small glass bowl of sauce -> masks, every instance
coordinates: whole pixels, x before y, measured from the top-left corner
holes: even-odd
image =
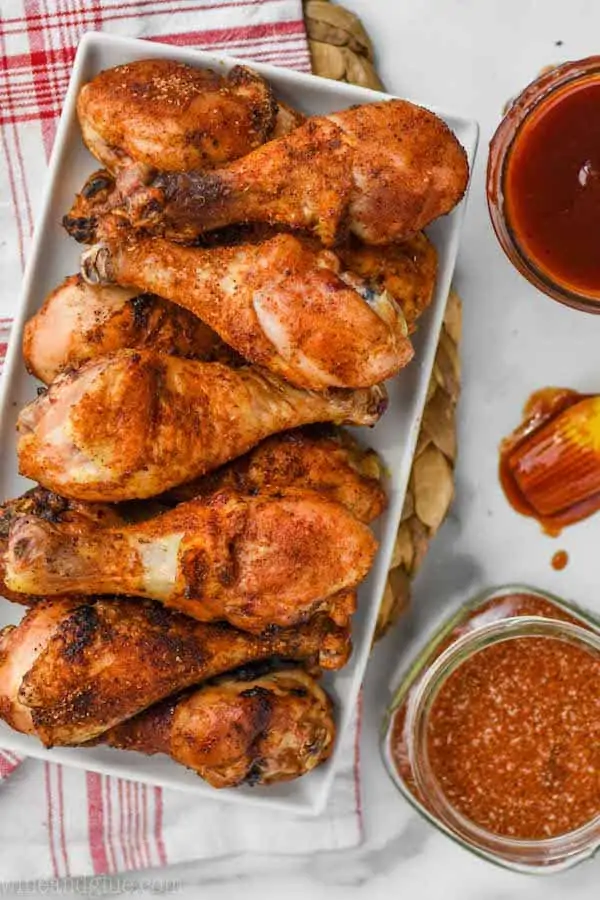
[[[487,175],[487,196],[492,223],[500,244],[515,267],[536,287],[556,300],[583,311],[600,314],[600,60],[599,56],[561,65],[545,73],[530,85],[514,100],[491,141]]]
[[[577,608],[549,594],[521,585],[510,585],[479,596],[447,620],[402,676],[383,725],[382,755],[390,776],[405,798],[432,823],[468,849],[500,865],[520,872],[537,873],[559,871],[591,856],[600,846],[600,624]]]

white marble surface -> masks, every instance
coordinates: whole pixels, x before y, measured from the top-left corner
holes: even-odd
[[[595,586],[593,545],[600,526],[599,518],[575,529],[558,545],[538,534],[534,525],[510,513],[500,495],[495,474],[497,440],[514,424],[520,406],[532,388],[551,382],[593,388],[593,349],[600,337],[600,322],[547,302],[510,269],[492,235],[484,200],[484,173],[488,142],[505,103],[546,64],[597,53],[600,18],[599,0],[391,0],[343,0],[361,16],[373,37],[383,78],[389,90],[479,119],[483,131],[456,281],[465,302],[464,373],[457,500],[451,518],[435,544],[417,588],[414,606],[402,629],[384,641],[373,656],[366,683],[362,767],[366,841],[359,850],[293,861],[265,856],[187,865],[151,875],[182,879],[181,896],[227,900],[243,895],[246,900],[270,896],[338,900],[356,896],[373,900],[393,896],[475,900],[501,900],[526,896],[530,900],[562,898],[568,890],[570,900],[591,900],[599,895],[600,862],[589,862],[566,874],[543,879],[511,874],[475,858],[432,829],[397,796],[383,769],[378,753],[378,727],[386,701],[390,677],[410,638],[428,627],[444,606],[486,584],[523,579],[586,602]],[[573,560],[564,573],[553,573],[548,562],[557,546],[568,548]],[[105,882],[113,896],[120,884]],[[138,884],[144,876],[132,876],[129,882]]]

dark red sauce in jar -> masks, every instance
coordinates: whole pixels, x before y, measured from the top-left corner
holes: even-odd
[[[600,815],[600,658],[587,650],[552,637],[525,637],[490,645],[468,656],[441,685],[428,716],[427,743],[430,766],[448,801],[469,820],[495,834],[518,839],[545,839],[572,831]],[[462,636],[494,621],[521,616],[535,616],[568,622],[596,630],[588,620],[546,597],[507,591],[466,610],[453,629],[434,645],[420,671],[424,674],[441,653]],[[394,765],[406,787],[426,808],[430,806],[415,784],[408,751],[407,708],[420,679],[417,674],[393,717],[390,745]]]
[[[503,190],[507,224],[523,254],[549,279],[573,292],[600,299],[600,256],[598,238],[600,231],[600,77],[592,76],[566,85],[539,102],[522,124],[513,142],[504,167]]]

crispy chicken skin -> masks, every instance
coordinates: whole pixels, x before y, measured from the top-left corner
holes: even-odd
[[[224,621],[255,634],[276,627],[290,627],[323,610],[342,625],[354,610],[353,589],[363,580],[371,566],[378,546],[368,527],[353,517],[345,507],[312,490],[288,488],[246,496],[227,488],[204,500],[193,500],[141,523],[78,534],[30,516],[17,519],[10,530],[4,578],[10,590],[47,596],[113,594],[151,598],[202,621]]]
[[[106,169],[101,169],[92,173],[86,180],[80,192],[76,194],[70,211],[62,217],[62,225],[70,236],[75,240],[81,243],[93,243],[97,238],[97,229],[102,217],[120,203],[120,196],[116,189],[114,176]]]
[[[410,330],[414,331],[414,323],[431,303],[437,272],[437,256],[435,248],[424,233],[420,232],[401,242],[376,246],[366,244],[351,234],[337,246],[335,252],[344,268],[363,278],[369,288],[377,293],[387,291],[401,308]],[[127,240],[128,228],[126,220],[112,214],[121,201],[111,174],[103,171],[91,176],[78,194],[71,210],[63,219],[64,226],[72,237],[82,243],[94,243],[106,235],[108,243]],[[255,224],[234,226],[204,235],[202,241],[208,246],[256,242],[274,236],[276,229],[268,225]],[[316,239],[313,246],[319,246]]]
[[[249,453],[201,479],[179,486],[161,497],[161,501],[170,504],[208,496],[218,490],[229,488],[244,494],[255,494],[264,489],[299,487],[313,489],[344,505],[359,521],[370,523],[386,509],[387,499],[381,481],[383,475],[381,462],[374,451],[362,448],[347,432],[325,426],[316,426],[299,429],[276,435],[264,441]]]
[[[437,274],[437,254],[434,246],[422,231],[398,243],[376,245],[366,244],[351,234],[335,248],[335,252],[343,268],[363,279],[371,290],[379,295],[385,290],[401,308],[410,331],[414,331],[415,322],[431,302]],[[114,214],[121,200],[110,173],[103,171],[90,177],[78,195],[70,212],[63,219],[63,224],[70,235],[82,243],[93,243],[105,238],[108,244],[126,241],[129,229],[126,220]],[[255,223],[235,226],[203,235],[202,242],[208,246],[229,245],[267,240],[277,232],[273,226]],[[315,239],[313,247],[320,246]]]
[[[337,255],[290,234],[279,234],[261,242],[222,247],[194,248],[179,246],[163,239],[132,235],[126,240],[97,244],[83,253],[81,270],[86,281],[97,283],[113,282],[158,294],[185,307],[213,328],[225,342],[252,363],[265,367],[297,386],[320,391],[332,387],[356,388],[369,387],[394,375],[411,360],[413,352],[402,312],[388,294],[376,294],[357,278],[343,273]]]
[[[385,290],[401,308],[410,332],[415,330],[415,322],[431,303],[437,275],[437,254],[434,246],[422,231],[398,243],[376,245],[366,244],[352,234],[336,247],[335,252],[343,268],[363,279],[371,290],[379,295]],[[118,193],[114,188],[114,181],[107,171],[91,177],[77,196],[70,213],[63,218],[63,225],[72,237],[82,243],[94,243],[106,235],[108,244],[127,240],[128,230],[127,221],[113,214],[120,201]],[[277,229],[268,225],[253,224],[233,226],[223,230],[208,233],[201,239],[209,246],[255,242],[273,237]],[[95,190],[94,185],[113,185],[109,191]],[[93,270],[90,277],[97,278]]]
[[[278,671],[251,679],[234,674],[223,678],[188,695],[164,701],[102,735],[103,742],[120,749],[133,750],[148,754],[165,753],[175,761],[193,770],[215,788],[234,787],[243,784],[270,784],[295,778],[307,773],[326,760],[333,749],[335,726],[330,698],[314,679],[300,669]]]
[[[116,171],[136,161],[171,171],[212,167],[245,155],[269,139],[275,129],[278,107],[271,88],[261,76],[244,66],[236,66],[226,75],[169,60],[147,59],[123,65],[103,71],[79,91],[77,110],[84,143],[96,158],[109,169]],[[292,118],[286,114],[285,120],[292,124]]]
[[[307,116],[278,99],[277,104],[278,108],[275,127],[270,139],[276,139],[282,137],[306,122]]]
[[[430,305],[435,287],[437,272],[437,253],[434,246],[425,234],[421,232],[402,242],[377,246],[367,245],[352,235],[336,251],[344,267],[354,272],[368,282],[373,289],[380,292],[387,291],[401,308],[410,332],[414,332],[416,321]]]
[[[5,567],[5,556],[7,548],[10,526],[18,518],[25,516],[38,518],[44,521],[59,524],[74,536],[78,535],[86,531],[112,526],[119,527],[124,521],[116,509],[106,504],[90,504],[66,499],[38,486],[15,499],[7,501],[0,506],[0,596],[12,601],[28,605],[41,598],[10,591],[4,581]]]
[[[303,391],[286,384],[263,371],[245,368],[235,370],[219,363],[202,363],[146,351],[121,351],[59,376],[46,392],[23,409],[19,417],[18,458],[21,473],[64,496],[85,500],[112,502],[154,496],[208,472],[242,454],[272,433],[317,421],[374,425],[386,407],[386,392],[380,387],[355,392],[333,391],[321,394]]]
[[[161,353],[210,361],[232,361],[234,355],[210,328],[187,310],[151,294],[141,294],[135,289],[127,289],[112,285],[88,285],[78,274],[68,277],[48,295],[42,307],[26,324],[23,339],[23,357],[28,371],[47,385],[62,371],[78,367],[89,360],[123,349],[149,348]]]
[[[383,474],[381,461],[373,450],[363,448],[344,430],[322,425],[284,432],[266,440],[242,457],[208,475],[174,489],[158,498],[160,505],[167,507],[199,497],[207,497],[219,490],[230,488],[244,494],[253,494],[266,489],[293,487],[314,489],[347,507],[354,517],[365,523],[373,521],[386,509],[387,499],[381,482]],[[102,527],[117,527],[131,520],[141,520],[159,512],[151,509],[148,501],[119,508],[105,504],[68,500],[38,486],[25,494],[0,506],[0,595],[15,602],[29,605],[41,598],[10,591],[4,582],[4,563],[10,525],[20,516],[33,516],[49,522],[66,524],[77,534]]]
[[[237,222],[266,222],[312,230],[327,247],[337,243],[348,228],[367,243],[379,244],[399,241],[422,229],[432,220],[451,211],[464,195],[468,180],[468,163],[464,150],[445,123],[429,111],[401,99],[358,106],[326,117],[315,117],[287,135],[213,171],[157,172],[146,166],[127,171],[120,185],[131,224],[175,240],[188,241],[205,232]]]
[[[50,603],[42,601],[36,608],[35,612],[29,611],[18,626],[8,625],[0,631],[0,717],[15,730],[25,733],[34,733],[30,710],[19,701],[19,692],[24,674],[28,672],[44,649],[60,624],[74,612],[78,605],[78,600],[65,598]]]
[[[44,602],[29,610],[20,625],[7,627],[0,633],[0,716],[21,732],[36,734],[46,746],[85,743],[168,696],[240,666],[274,657],[310,661],[324,668],[341,668],[347,661],[351,647],[348,630],[338,628],[325,616],[291,630],[284,630],[259,638],[236,630],[226,625],[205,625],[149,601],[121,600],[71,601]]]

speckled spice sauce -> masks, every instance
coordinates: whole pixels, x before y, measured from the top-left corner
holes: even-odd
[[[548,636],[515,638],[483,649],[464,662],[445,682],[434,701],[429,718],[427,739],[430,765],[451,804],[474,822],[495,833],[516,838],[543,839],[566,833],[584,824],[600,812],[600,659],[584,649]]]
[[[433,703],[427,726],[427,748],[431,767],[449,802],[467,818],[493,833],[519,839],[542,839],[564,834],[588,822],[600,813],[600,660],[587,650],[550,636],[540,637],[521,637],[488,646],[470,657],[446,679]],[[512,615],[541,615],[578,622],[559,607],[533,595],[513,595],[497,598],[475,612],[480,623]],[[404,731],[406,704],[397,711],[392,738],[396,765],[407,786],[417,795],[408,764]],[[473,619],[463,623],[436,649],[435,656],[476,623]]]

